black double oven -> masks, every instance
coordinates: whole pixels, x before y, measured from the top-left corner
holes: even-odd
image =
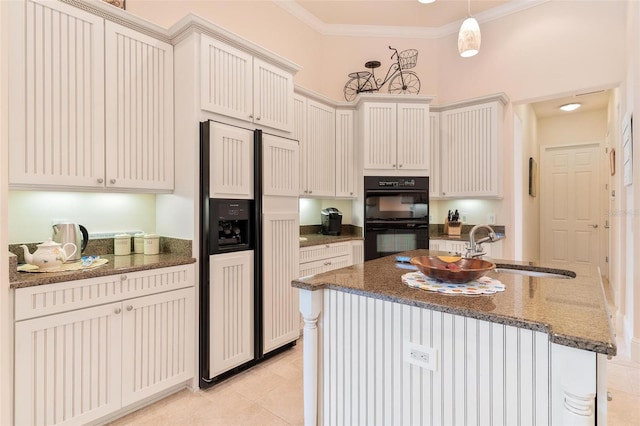
[[[429,204],[428,200],[429,190],[428,177],[412,177],[364,176],[364,191],[365,195],[364,206],[365,212],[364,241],[365,261],[405,251],[419,249],[429,249]]]

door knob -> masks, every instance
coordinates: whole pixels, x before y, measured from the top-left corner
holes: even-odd
[[[593,227],[594,229],[597,228],[598,228],[598,224],[590,224],[589,226]]]

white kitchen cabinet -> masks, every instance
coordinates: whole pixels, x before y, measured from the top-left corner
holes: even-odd
[[[174,185],[173,78],[173,47],[169,44],[115,23],[107,21],[105,25],[105,50],[106,66],[105,83],[106,119],[105,123],[106,145],[106,166],[105,183],[108,188],[157,190],[172,190]]]
[[[254,358],[254,289],[253,275],[254,277],[253,250],[215,255],[210,257],[210,284],[209,306],[210,342],[220,342],[210,346],[209,376],[214,377],[237,366],[244,364]]]
[[[364,240],[351,240],[352,254],[352,262],[354,265],[364,263]]]
[[[292,130],[293,112],[293,78],[292,74],[255,57],[251,54],[203,34],[201,38],[201,109],[261,125],[289,132]]]
[[[364,160],[363,166],[365,175],[391,174],[395,175],[428,176],[430,172],[429,167],[430,141],[430,123],[428,103],[374,102],[363,101],[359,109]]]
[[[12,187],[35,187],[97,189],[109,188],[165,191],[173,189],[173,72],[172,46],[112,22],[107,22],[101,17],[64,3],[55,1],[27,0],[23,8],[17,7],[12,23],[16,28],[10,48],[11,68],[10,121],[15,124],[10,127],[10,183]]]
[[[335,108],[296,93],[294,103],[295,113],[293,137],[300,141],[300,196],[307,197],[334,197],[336,190],[336,161],[335,146],[336,137]]]
[[[299,276],[299,245],[291,243],[299,240],[299,214],[296,210],[289,213],[263,213],[263,332],[263,352],[266,353],[298,338],[300,331],[300,318],[298,289],[291,286],[291,281]]]
[[[441,163],[440,150],[440,113],[431,111],[429,115],[430,121],[430,145],[429,168],[429,199],[437,199],[441,197],[441,172],[440,167]]]
[[[209,192],[211,198],[253,199],[254,173],[253,167],[254,161],[254,133],[250,130],[215,122],[209,121],[209,163],[210,167],[209,178]]]
[[[15,375],[21,379],[15,382],[15,424],[86,424],[115,413],[134,403],[192,379],[194,368],[194,265],[187,265],[140,272],[15,289]]]
[[[342,198],[355,198],[357,195],[357,182],[358,162],[356,156],[354,111],[339,109],[336,113],[335,161],[335,176],[336,180],[335,187],[335,196]]]
[[[503,99],[499,99],[468,105],[463,105],[441,111],[440,131],[441,153],[441,198],[502,198],[502,143]]]
[[[298,142],[294,140],[263,133],[262,147],[263,163],[263,195],[267,197],[285,197],[290,201],[294,201],[295,208],[290,211],[297,211],[298,189],[298,184],[297,179],[299,175],[299,149]],[[273,200],[273,198],[268,198],[265,201],[265,211],[273,211],[268,200]],[[290,208],[283,203],[282,208],[287,211]]]
[[[328,244],[304,247],[300,249],[300,276],[307,276],[342,268],[353,265],[353,255],[351,242],[341,242]]]

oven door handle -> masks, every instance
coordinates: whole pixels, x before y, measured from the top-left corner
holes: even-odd
[[[389,228],[367,228],[364,230],[371,231],[389,231],[393,229]]]

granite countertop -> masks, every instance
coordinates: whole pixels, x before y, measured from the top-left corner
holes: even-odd
[[[291,282],[294,287],[309,290],[316,290],[328,288],[390,301],[547,333],[551,341],[562,345],[609,355],[616,355],[616,344],[599,272],[595,266],[576,264],[559,264],[491,259],[497,266],[512,265],[521,269],[534,266],[544,269],[554,268],[573,271],[577,275],[575,279],[543,278],[491,271],[488,275],[499,280],[506,285],[506,291],[490,295],[468,296],[454,296],[435,293],[409,287],[401,282],[401,275],[411,271],[395,267],[395,256],[389,256],[349,267],[298,279]],[[410,257],[431,254],[447,254],[443,252],[430,252],[426,250],[416,250],[401,254]]]
[[[14,280],[10,281],[10,288],[14,289],[47,284],[113,275],[188,264],[195,263],[196,259],[192,257],[177,254],[165,253],[155,255],[136,254],[120,256],[116,256],[112,254],[100,255],[100,258],[104,258],[108,260],[107,264],[92,269],[90,268],[76,271],[58,272],[42,272],[38,273],[24,272],[17,272]]]

